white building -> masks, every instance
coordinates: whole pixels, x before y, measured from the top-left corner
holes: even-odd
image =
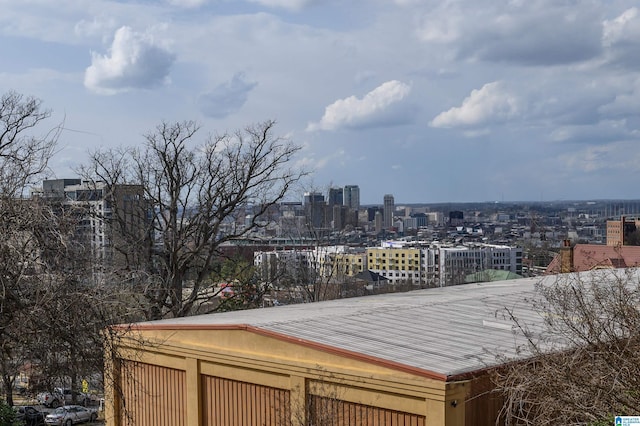
[[[368,269],[387,278],[391,284],[410,283],[422,286],[443,286],[461,284],[465,282],[466,276],[472,273],[493,269],[509,271],[518,274],[522,274],[522,248],[496,245],[474,243],[454,246],[420,241],[385,241],[378,247],[367,248]]]
[[[452,285],[465,283],[465,277],[473,273],[492,269],[508,271],[517,274],[522,274],[522,248],[497,245],[475,243],[465,244],[466,245],[452,247],[446,246],[442,246],[438,248],[439,269],[440,270],[439,281],[440,286]]]

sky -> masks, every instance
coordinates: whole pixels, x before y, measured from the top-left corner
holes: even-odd
[[[138,145],[162,121],[196,120],[202,127],[200,138],[275,119],[275,131],[301,147],[293,165],[312,172],[304,184],[308,190],[359,184],[362,204],[382,204],[384,194],[393,194],[396,203],[503,201],[537,201],[640,198],[640,9],[633,0],[95,0],[0,0],[0,93],[12,91],[39,98],[52,113],[46,125],[64,124],[57,152],[51,163],[52,178],[77,177],[76,169],[94,149]]]

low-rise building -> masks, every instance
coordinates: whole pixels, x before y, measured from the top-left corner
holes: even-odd
[[[563,246],[545,270],[545,274],[552,274],[589,271],[599,269],[630,268],[640,266],[640,246],[616,246],[597,244],[578,244],[572,245],[569,240],[565,240]]]
[[[331,301],[154,321],[119,327],[123,335],[110,359],[105,377],[114,380],[107,388],[106,420],[109,426],[169,424],[173,426],[245,425],[250,426],[299,426],[311,424],[360,425],[480,426],[496,424],[501,405],[500,397],[492,393],[489,372],[507,359],[516,361],[528,358],[527,341],[534,336],[518,329],[510,318],[526,318],[530,327],[541,326],[544,320],[532,303],[538,287],[555,281],[550,276],[546,282],[534,278],[421,290]]]
[[[606,244],[609,246],[618,246],[627,245],[627,241],[629,236],[638,229],[640,228],[640,218],[631,218],[623,216],[618,220],[608,220],[606,223]]]
[[[421,286],[442,286],[464,284],[466,276],[472,273],[491,269],[504,270],[522,275],[522,248],[498,245],[475,243],[453,245],[419,241],[388,241],[383,243],[378,247],[367,248],[367,260],[369,269],[387,278],[391,284],[409,283]]]

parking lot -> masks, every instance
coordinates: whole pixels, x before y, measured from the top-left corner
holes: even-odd
[[[55,409],[46,407],[38,403],[38,401],[34,398],[30,398],[26,397],[16,396],[14,399],[14,406],[31,406],[42,412],[45,416],[49,413],[53,412]],[[94,403],[87,406],[93,408],[98,409],[98,413],[99,417],[97,421],[84,423],[83,424],[88,426],[95,425],[104,425],[104,421],[103,417],[104,413],[98,403]]]

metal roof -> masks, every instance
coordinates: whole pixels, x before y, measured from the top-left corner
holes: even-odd
[[[526,358],[526,338],[509,316],[509,310],[534,333],[542,330],[543,319],[530,302],[536,296],[536,283],[548,283],[556,280],[555,275],[542,278],[529,278],[496,282],[479,283],[312,303],[212,314],[142,323],[141,327],[163,328],[248,326],[294,339],[298,339],[349,353],[362,355],[448,377],[465,375],[503,362],[498,357],[516,359]]]

